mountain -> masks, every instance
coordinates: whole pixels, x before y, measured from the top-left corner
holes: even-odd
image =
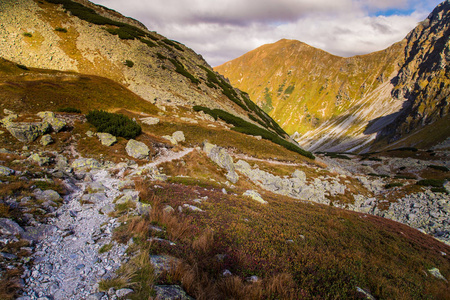
[[[443,141],[449,136],[448,121],[448,62],[448,21],[450,6],[449,1],[444,1],[403,40],[382,51],[348,58],[338,57],[295,40],[282,40],[276,43],[262,46],[236,59],[214,68],[220,73],[229,78],[232,84],[249,93],[250,97],[271,116],[304,147],[312,151],[367,151],[385,148],[395,143],[396,147],[407,146],[429,147]],[[439,128],[439,134],[418,134],[431,131],[433,127]]]
[[[449,168],[448,151],[405,148],[361,155],[332,153],[312,155],[290,142],[285,133],[243,93],[217,74],[192,50],[146,29],[141,23],[86,1],[50,0],[0,2],[0,107],[0,299],[355,299],[368,298],[423,299],[447,299],[450,292]]]
[[[2,18],[9,21],[0,29],[2,57],[30,68],[54,69],[104,77],[112,80],[124,86],[151,103],[180,105],[208,112],[216,118],[220,117],[241,131],[284,144],[288,147],[311,157],[310,153],[305,152],[294,143],[290,142],[285,132],[266,114],[249,100],[247,95],[234,88],[225,80],[214,72],[201,56],[185,46],[148,30],[138,21],[125,17],[115,11],[84,1],[59,0],[39,1],[1,1]]]

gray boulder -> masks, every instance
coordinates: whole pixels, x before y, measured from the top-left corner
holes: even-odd
[[[16,172],[14,170],[7,167],[3,166],[0,165],[0,176],[7,176],[12,175]]]
[[[148,158],[150,150],[147,145],[141,142],[131,139],[127,143],[126,147],[126,151],[128,155],[134,158],[139,159],[144,159]]]
[[[94,159],[90,158],[79,158],[81,159],[76,159],[76,160],[72,162],[71,166],[75,169],[97,169],[101,167],[101,163]]]
[[[193,300],[193,298],[188,295],[187,294],[182,288],[181,286],[177,285],[159,285],[161,286],[156,286],[154,287],[156,294],[156,299],[165,300],[170,300],[174,299],[183,300]]]
[[[34,194],[37,200],[44,201],[51,201],[53,202],[61,200],[61,197],[56,191],[52,190],[48,190],[42,191],[38,189],[34,192]]]
[[[203,150],[207,155],[212,160],[221,167],[227,170],[229,172],[225,175],[230,182],[235,183],[239,180],[239,177],[235,170],[235,167],[232,159],[225,149],[209,143],[205,141],[204,145]]]
[[[20,141],[26,143],[30,143],[36,140],[40,136],[48,131],[50,127],[48,122],[44,122],[30,123],[20,122],[16,123],[12,122],[7,122],[5,127],[11,134],[13,136]]]
[[[36,153],[31,155],[27,158],[27,162],[28,161],[38,164],[40,166],[42,166],[49,163],[50,161],[49,157],[41,156],[40,155]]]
[[[0,232],[1,234],[10,235],[16,235],[23,234],[24,231],[22,227],[20,227],[17,223],[12,220],[5,218],[0,218]]]
[[[260,194],[253,190],[248,190],[242,194],[245,196],[249,197],[258,202],[262,204],[268,204],[268,202],[263,199]]]
[[[46,146],[52,143],[53,143],[53,139],[52,138],[49,134],[46,134],[42,136],[40,140],[41,145]]]
[[[145,124],[150,125],[155,125],[159,123],[160,121],[160,119],[155,117],[148,117],[144,118],[141,118],[140,121]]]
[[[177,131],[172,134],[173,139],[177,141],[178,142],[183,142],[185,141],[185,137],[183,132],[181,131]]]
[[[49,123],[54,132],[58,132],[62,130],[67,125],[66,122],[61,120],[57,118],[53,112],[47,111],[43,111],[45,112],[40,112],[37,114],[41,119],[42,117],[43,121]]]
[[[111,146],[117,142],[117,138],[111,134],[109,133],[97,133],[97,136],[102,144],[103,145],[107,146]]]

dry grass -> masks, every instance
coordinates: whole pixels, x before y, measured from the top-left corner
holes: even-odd
[[[15,268],[13,269],[9,269],[5,271],[0,273],[1,276],[0,281],[0,299],[8,300],[11,299],[16,299],[18,296],[18,292],[21,288],[20,279],[21,274],[22,276],[23,270]]]

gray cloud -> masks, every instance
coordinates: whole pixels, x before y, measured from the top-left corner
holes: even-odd
[[[283,38],[296,39],[337,55],[348,56],[367,53],[383,49],[400,40],[431,12],[432,8],[438,4],[440,0],[311,0],[222,0],[218,1],[206,0],[148,0],[94,0],[94,2],[111,8],[141,21],[150,29],[185,44],[203,56],[211,65],[215,66],[237,57],[266,43],[272,43]],[[378,14],[391,9],[413,11],[405,15],[397,15],[387,12],[386,17]]]

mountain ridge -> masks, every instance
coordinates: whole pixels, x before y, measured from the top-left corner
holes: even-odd
[[[405,38],[382,51],[345,58],[333,55],[300,42],[281,40],[276,43],[262,46],[236,59],[215,68],[220,73],[229,78],[232,84],[248,92],[251,98],[276,120],[290,134],[304,147],[312,151],[370,151],[383,148],[393,141],[387,132],[392,129],[392,124],[398,127],[399,123],[391,123],[411,100],[399,93],[398,78],[412,58],[413,51],[420,52],[420,48],[411,40],[416,33],[426,29],[421,24]],[[431,44],[439,42],[439,38],[448,39],[448,29],[445,22],[449,9],[449,1],[444,1],[422,24],[429,22],[440,28],[424,35],[430,35]],[[435,144],[443,141],[441,136],[435,140],[425,136],[424,142],[417,140],[403,146],[426,145]],[[394,138],[397,142],[410,133],[404,132]],[[270,58],[258,62],[258,55],[264,52],[265,56]],[[444,70],[439,76],[444,79],[446,75]],[[408,46],[417,48],[407,51]],[[431,55],[421,51],[422,55]],[[440,14],[441,18],[432,17]],[[430,92],[429,99],[434,96]],[[442,117],[448,113],[443,111]]]

